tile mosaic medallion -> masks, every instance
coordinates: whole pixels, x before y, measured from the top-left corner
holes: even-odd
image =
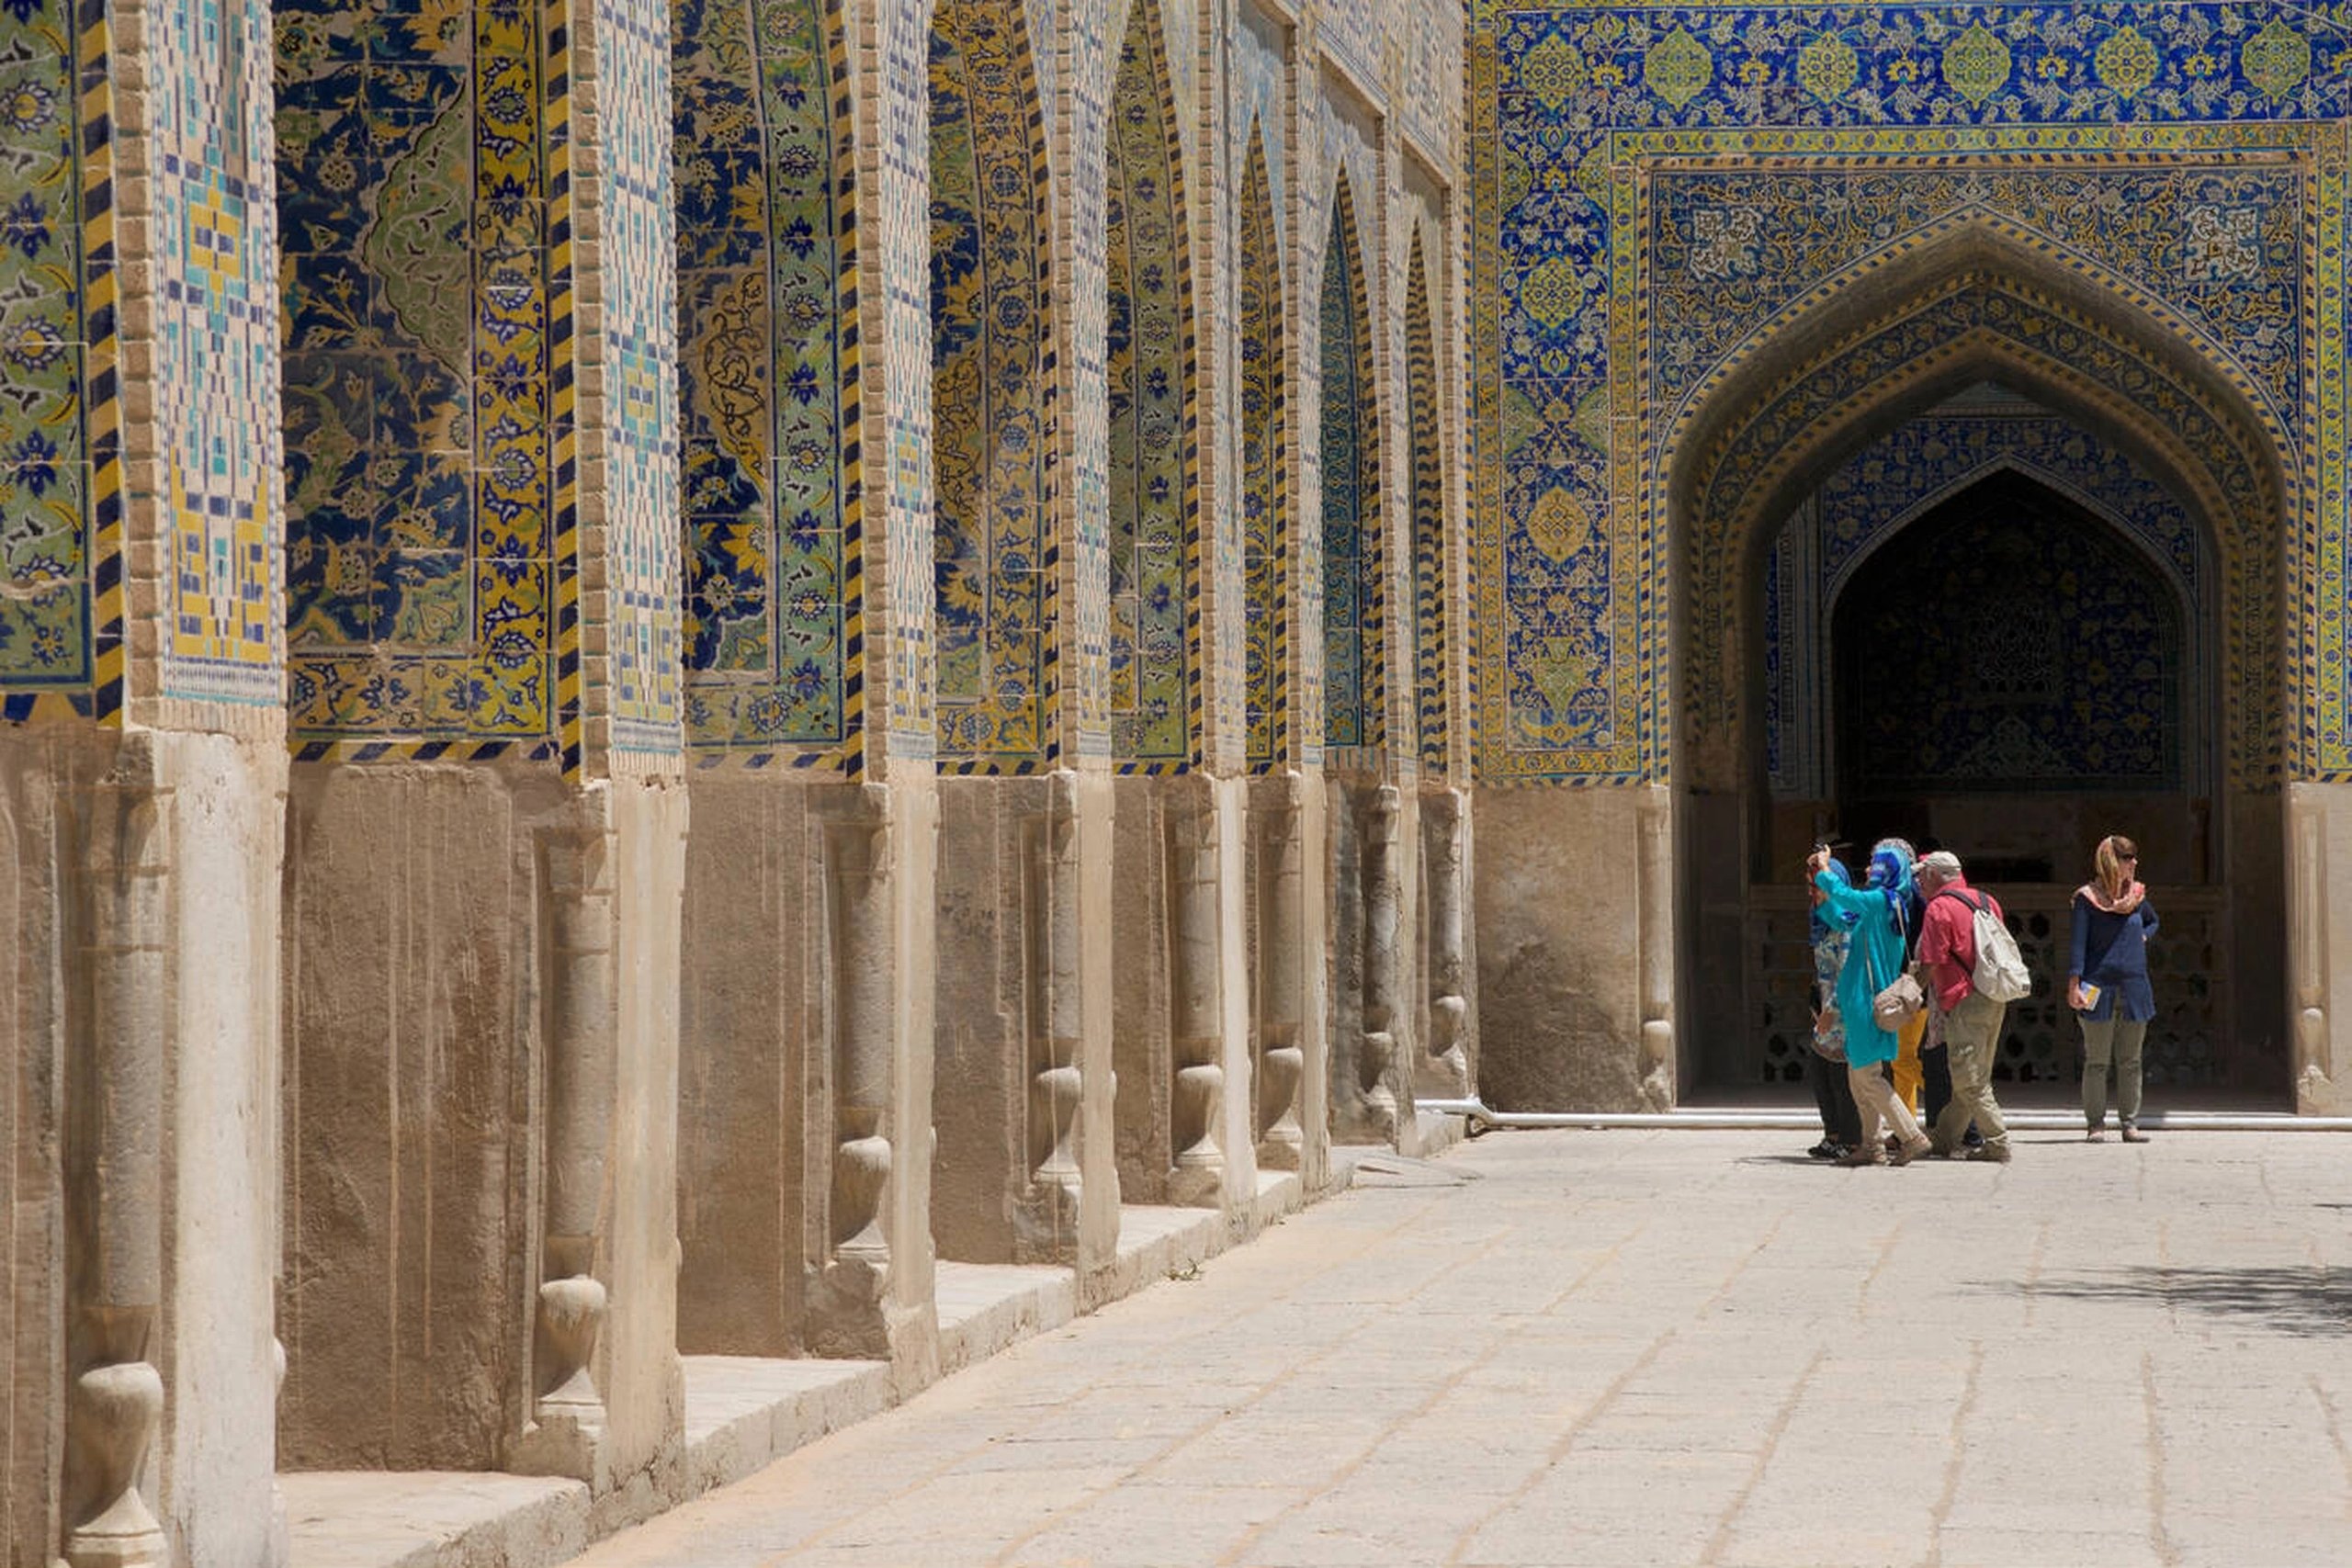
[[[750,6],[742,0],[680,0],[673,12],[673,91],[675,113],[685,593],[686,725],[691,745],[705,758],[835,769],[850,767],[859,743],[864,611],[859,494],[865,479],[858,439],[857,254],[845,39],[839,4],[818,0]]]
[[[1746,651],[1726,583],[1690,585],[1691,633],[1723,645],[1668,670],[1668,560],[1696,580],[1779,518],[1734,515],[1794,501],[1779,492],[1859,420],[1939,400],[1985,355],[2183,467],[2217,542],[2233,713],[2229,767],[2240,781],[2352,776],[2352,709],[2341,594],[2345,545],[2342,227],[2347,37],[2341,19],[2304,6],[2190,4],[1765,6],[1472,3],[1470,47],[1474,471],[1479,766],[1484,778],[1602,783],[1670,779],[1678,724],[1706,734],[1720,717],[1700,710]],[[2290,641],[2285,692],[2252,671],[2283,624]],[[1937,295],[1956,257],[1980,268],[1971,288]],[[1793,367],[1764,349],[1838,338]],[[1883,289],[1866,311],[1848,308],[1863,278]],[[1724,504],[1709,511],[1704,468]]]
[[[1324,741],[1326,748],[1373,749],[1385,745],[1385,688],[1380,629],[1384,624],[1384,569],[1378,488],[1378,426],[1369,327],[1353,202],[1347,176],[1340,175],[1330,215],[1320,290],[1322,570]]]
[[[119,407],[114,389],[114,288],[107,96],[101,90],[84,99],[84,83],[104,83],[104,8],[90,3],[81,17],[66,0],[12,0],[0,6],[0,719],[119,713],[123,681]]]
[[[1437,367],[1422,240],[1418,227],[1410,242],[1406,294],[1406,390],[1411,471],[1412,606],[1408,626],[1410,666],[1415,675],[1418,753],[1423,768],[1441,773],[1446,765],[1448,743],[1447,718],[1450,696],[1446,584],[1445,482]]]
[[[1248,134],[1246,162],[1238,207],[1238,309],[1236,333],[1239,359],[1245,632],[1244,666],[1248,765],[1254,771],[1267,771],[1288,758],[1290,549],[1287,518],[1286,326],[1280,236],[1272,195],[1262,124],[1253,121]]]
[[[567,99],[560,15],[503,0],[442,6],[404,0],[356,8],[328,0],[284,0],[276,7],[277,165],[283,312],[290,723],[303,756],[556,754],[577,731],[576,686],[559,703],[559,665],[577,665],[575,520],[557,456],[571,440]]]
[[[1053,347],[1045,142],[1023,21],[1018,11],[976,0],[943,0],[933,17],[930,61],[932,133],[932,278],[936,697],[939,764],[944,772],[1023,773],[1051,765],[1056,754],[1047,709],[1054,684],[1057,560],[1052,513]]]
[[[1113,756],[1122,772],[1171,772],[1186,767],[1197,754],[1203,683],[1198,675],[1201,624],[1196,589],[1200,564],[1193,391],[1195,378],[1184,205],[1173,104],[1152,0],[1135,0],[1119,60],[1110,128],[1106,240],[1109,459],[1109,666]]]

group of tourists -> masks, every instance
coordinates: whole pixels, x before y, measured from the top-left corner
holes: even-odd
[[[1827,844],[1817,845],[1806,862],[1813,903],[1811,932],[1819,1004],[1808,1066],[1825,1134],[1810,1154],[1849,1166],[1909,1163],[1924,1154],[2002,1164],[2011,1159],[2011,1142],[1992,1080],[2008,1003],[2030,993],[2030,980],[1996,898],[1970,886],[1958,855],[1939,849],[1921,856],[1904,838],[1886,838],[1872,846],[1860,886]],[[2110,834],[2095,850],[2093,877],[2074,894],[2067,1000],[2080,1025],[2083,1043],[2082,1103],[2089,1141],[2104,1139],[2110,1075],[2122,1141],[2144,1142],[2140,1127],[2143,1043],[2154,1010],[2145,945],[2157,928],[2131,839]]]

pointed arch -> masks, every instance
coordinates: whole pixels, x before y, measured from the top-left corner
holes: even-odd
[[[1237,239],[1244,607],[1244,671],[1247,764],[1255,772],[1271,769],[1287,757],[1289,743],[1289,564],[1286,313],[1281,231],[1276,220],[1262,124],[1253,118],[1248,133],[1238,209]]]
[[[1417,225],[1410,239],[1406,293],[1407,408],[1411,471],[1410,525],[1413,579],[1409,647],[1419,758],[1424,769],[1443,770],[1448,753],[1448,672],[1451,656],[1446,615],[1445,479],[1436,357],[1422,236]]]
[[[2222,637],[2227,771],[2243,782],[2274,775],[2278,763],[2275,649],[2279,632],[2276,569],[2284,502],[2283,458],[2233,389],[2176,346],[2148,336],[2148,321],[2085,291],[2082,283],[1988,268],[1932,269],[1891,308],[1855,323],[1849,312],[1785,329],[1799,339],[1799,354],[1725,382],[1686,434],[1667,490],[1670,523],[1679,533],[1679,739],[1688,783],[1725,788],[1738,771],[1755,704],[1740,669],[1770,525],[1849,452],[1969,383],[1997,379],[2109,438],[2188,502],[2212,540],[2226,631]]]
[[[1114,758],[1125,772],[1173,772],[1189,765],[1199,755],[1201,714],[1198,513],[1196,489],[1195,352],[1185,195],[1175,111],[1155,0],[1133,0],[1117,70],[1107,150],[1106,321],[1109,446],[1109,661]]]
[[[1321,463],[1324,667],[1324,744],[1334,749],[1378,749],[1386,741],[1385,664],[1381,635],[1385,623],[1385,563],[1379,500],[1379,430],[1368,305],[1355,210],[1347,175],[1340,173],[1323,255],[1319,319],[1321,340]]]
[[[848,635],[863,611],[855,180],[845,33],[839,0],[791,0],[752,7],[737,0],[673,0],[673,93],[678,206],[679,386],[688,744],[705,756],[854,772],[862,746],[864,639]]]
[[[2003,468],[1939,500],[1901,533],[1890,535],[1820,611],[1833,627],[1837,797],[1841,803],[1927,794],[2045,792],[2171,794],[2195,785],[2203,725],[2194,682],[2194,608],[2156,552],[2128,528],[2018,472]],[[1935,723],[1920,722],[1920,694],[1937,692]],[[1919,615],[1923,597],[1946,613]]]
[[[1053,524],[1051,441],[1057,367],[1048,258],[1052,233],[1043,118],[1023,9],[1009,0],[940,0],[931,33],[931,199],[934,520],[934,646],[939,766],[951,773],[1029,773],[1050,765],[1057,751],[1051,731],[1058,548]]]

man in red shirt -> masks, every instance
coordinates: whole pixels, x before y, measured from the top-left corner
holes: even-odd
[[[1971,1160],[2007,1163],[2012,1154],[2003,1117],[1992,1089],[1991,1077],[2007,1004],[1978,995],[1971,980],[1977,954],[1973,931],[1974,908],[1981,900],[1996,919],[2004,918],[1996,900],[1968,886],[1958,857],[1940,850],[1919,860],[1916,876],[1926,902],[1917,955],[1927,969],[1936,1004],[1945,1016],[1943,1034],[1949,1053],[1952,1094],[1929,1133],[1935,1153],[1951,1157],[1973,1120],[1984,1139],[1983,1146],[1967,1153]]]

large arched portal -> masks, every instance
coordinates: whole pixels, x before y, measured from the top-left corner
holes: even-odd
[[[1851,840],[1854,862],[1883,833],[1937,841],[1960,852],[2006,901],[2038,976],[2037,996],[2013,1008],[1999,1073],[2012,1083],[2064,1080],[2074,1070],[2074,1032],[2050,989],[2064,981],[2067,898],[2098,835],[2113,829],[2143,839],[2166,927],[2167,1013],[2151,1065],[2158,1078],[2209,1095],[2286,1092],[2279,818],[2279,518],[2291,503],[2272,438],[2224,362],[2179,324],[2080,268],[2057,268],[1996,233],[1962,232],[1760,330],[1740,365],[1715,383],[1671,443],[1670,525],[1677,536],[1676,763],[1683,1079],[1729,1090],[1786,1081],[1801,1071],[1807,1015],[1802,858],[1818,836]]]

